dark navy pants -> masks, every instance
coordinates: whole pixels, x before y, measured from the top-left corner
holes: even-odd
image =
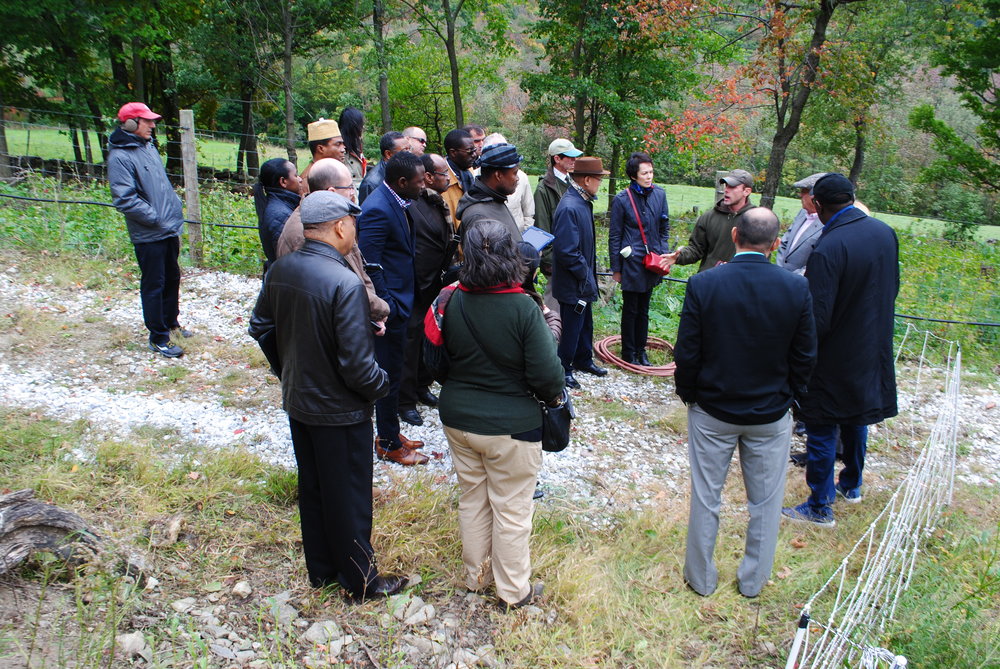
[[[623,291],[622,295],[623,301],[621,316],[621,357],[628,362],[632,361],[632,357],[645,351],[648,335],[649,310],[652,291],[643,292]]]
[[[562,321],[562,333],[558,348],[558,353],[566,374],[570,374],[574,368],[588,367],[593,364],[593,329],[592,304],[588,303],[582,313],[576,313],[576,304],[560,303],[560,313]]]
[[[169,341],[170,329],[178,327],[180,269],[178,263],[180,239],[177,235],[166,239],[134,245],[135,253],[141,274],[140,293],[144,323],[149,333],[149,341],[158,344],[164,344]]]
[[[388,450],[394,450],[400,446],[399,436],[400,430],[398,412],[400,387],[406,348],[407,332],[407,322],[391,316],[386,324],[386,331],[383,336],[375,337],[375,357],[380,367],[385,370],[389,378],[389,393],[384,397],[376,401],[376,435],[387,443],[382,446]]]
[[[310,426],[290,418],[289,422],[298,471],[299,506],[304,555],[310,582],[316,588],[338,583],[354,596],[361,596],[377,576],[375,554],[370,542],[372,526],[372,485],[373,465],[371,453],[372,433],[371,420],[347,426]]]
[[[806,444],[807,452],[806,479],[811,491],[808,501],[811,509],[816,513],[824,516],[832,514],[831,506],[835,500],[835,491],[834,472],[837,453],[837,437],[839,432],[843,447],[843,458],[844,466],[839,475],[839,483],[844,490],[851,490],[862,486],[862,475],[866,454],[868,427],[864,425],[815,424],[806,422],[807,438]]]

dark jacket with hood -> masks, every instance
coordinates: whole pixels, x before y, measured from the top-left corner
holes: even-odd
[[[319,240],[307,239],[299,250],[279,258],[268,270],[250,322],[249,334],[258,341],[281,380],[283,407],[289,417],[307,425],[318,426],[352,425],[370,420],[374,401],[386,395],[389,389],[388,375],[376,363],[367,295],[364,286],[335,248]]]
[[[737,212],[731,212],[728,207],[723,205],[721,200],[717,202],[713,210],[705,213],[697,220],[689,239],[688,245],[682,249],[677,260],[678,265],[691,264],[700,260],[699,272],[712,268],[723,262],[729,262],[735,253],[735,246],[731,236],[731,230],[736,225],[738,217],[745,211],[755,205],[751,204],[748,198],[744,206]]]
[[[457,207],[456,216],[462,223],[459,231],[461,236],[462,229],[476,221],[488,219],[501,222],[508,228],[515,243],[522,240],[521,231],[506,205],[506,197],[497,192],[485,184],[480,178],[476,178],[469,190],[462,195]]]
[[[107,165],[108,177],[114,206],[124,214],[130,239],[135,244],[159,241],[179,235],[183,222],[183,210],[181,201],[168,179],[163,163],[157,150],[152,142],[117,128],[109,137]]]
[[[895,232],[887,225],[852,206],[827,224],[807,262],[806,275],[812,296],[818,342],[818,361],[808,392],[801,400],[801,418],[807,423],[861,425],[873,424],[898,414],[893,348],[894,307],[899,288],[898,241]]]

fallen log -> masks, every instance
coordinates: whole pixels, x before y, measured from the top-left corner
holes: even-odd
[[[41,551],[51,552],[67,560],[74,558],[74,551],[83,546],[88,553],[98,552],[100,538],[89,529],[86,523],[79,515],[56,506],[36,500],[33,489],[24,489],[0,497],[0,576],[10,571],[32,554]]]

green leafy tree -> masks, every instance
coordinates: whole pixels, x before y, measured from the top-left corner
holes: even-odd
[[[955,89],[960,93],[963,103],[981,122],[974,136],[964,136],[936,116],[932,105],[922,105],[914,109],[910,117],[912,127],[932,135],[934,148],[943,157],[931,165],[924,173],[924,178],[954,180],[982,190],[995,191],[1000,188],[1000,96],[1000,0],[981,0],[977,2],[958,2],[941,25],[938,47],[931,60],[935,64],[941,66],[943,73],[955,77]]]

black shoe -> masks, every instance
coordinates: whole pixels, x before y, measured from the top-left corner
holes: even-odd
[[[387,598],[398,593],[407,585],[408,580],[406,577],[393,575],[391,576],[378,576],[360,595],[356,594],[350,595],[349,599],[358,602],[369,599],[380,598]]]
[[[424,422],[419,412],[415,409],[409,409],[405,410],[399,410],[399,419],[413,426],[422,426]]]
[[[622,353],[621,358],[625,363],[638,365],[640,363],[636,354],[628,354]]]
[[[437,396],[425,388],[418,391],[417,394],[417,400],[421,403],[427,406],[434,407],[438,406],[439,401]]]
[[[530,585],[530,589],[528,594],[523,599],[516,603],[510,603],[498,598],[497,604],[501,611],[506,612],[522,608],[531,604],[538,600],[543,595],[544,585],[540,581]]]
[[[794,434],[801,436],[806,435],[806,427],[804,422],[800,421],[796,421],[794,427]]]
[[[181,348],[169,342],[158,344],[151,341],[148,344],[149,349],[154,352],[158,352],[165,357],[170,358],[178,358],[182,356],[184,352]]]
[[[575,378],[572,373],[565,374],[565,384],[567,388],[576,389],[580,389],[581,385],[579,383]]]
[[[178,333],[181,337],[185,338],[189,338],[194,336],[194,332],[186,329],[179,325],[171,327],[170,329]]]
[[[803,451],[803,452],[790,453],[790,462],[796,466],[802,467],[806,467],[808,457],[807,452]]]
[[[543,498],[545,494],[544,490],[537,483],[532,498],[535,500]]]
[[[598,377],[604,377],[609,373],[606,369],[599,367],[591,361],[588,365],[581,367],[577,367],[575,371],[580,371],[588,373]]]
[[[643,351],[636,356],[636,364],[648,367],[653,366],[649,359],[646,351]]]

